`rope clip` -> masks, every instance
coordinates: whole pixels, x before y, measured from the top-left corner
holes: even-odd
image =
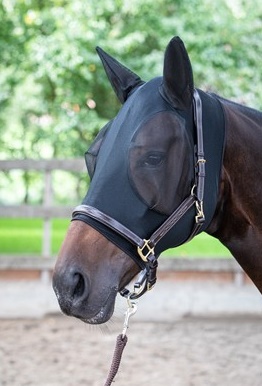
[[[127,309],[125,313],[125,318],[123,327],[122,336],[123,338],[126,334],[127,330],[129,326],[129,321],[130,317],[136,313],[137,309],[137,303],[134,301],[130,299],[130,294],[127,299],[128,308]]]
[[[202,223],[205,221],[205,217],[203,207],[203,201],[196,201],[195,204],[196,205],[196,209],[197,213],[195,217],[195,221],[197,224]]]

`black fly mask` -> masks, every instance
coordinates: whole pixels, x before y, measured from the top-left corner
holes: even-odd
[[[205,181],[201,205],[204,212],[201,225],[197,232],[205,230],[211,221],[216,208],[224,141],[224,116],[220,103],[215,97],[198,90],[197,94],[202,107],[201,111],[202,139],[203,143],[205,168],[199,169],[197,151],[199,150],[193,99],[194,92],[193,77],[190,62],[182,41],[178,38],[173,38],[166,49],[163,77],[159,77],[145,83],[135,74],[130,71],[100,49],[98,51],[109,79],[119,99],[123,105],[117,116],[102,129],[86,154],[86,162],[91,181],[90,188],[83,202],[84,206],[92,207],[121,224],[142,239],[147,239],[160,227],[188,196],[193,195],[201,170]],[[155,247],[155,254],[159,255],[163,250],[180,245],[189,239],[195,222],[196,208],[193,204],[179,220],[159,241]],[[136,247],[120,234],[99,219],[79,211],[74,212],[73,219],[82,220],[96,229],[132,257],[139,264]]]

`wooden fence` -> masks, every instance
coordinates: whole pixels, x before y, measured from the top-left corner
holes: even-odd
[[[26,159],[17,161],[19,160],[0,161],[0,170],[4,171],[8,171],[16,169],[20,169],[25,171],[32,170],[40,172],[43,174],[44,183],[43,198],[42,205],[8,205],[0,207],[0,217],[19,218],[39,218],[43,219],[44,226],[43,230],[42,247],[42,257],[51,257],[51,222],[52,218],[69,218],[73,208],[69,206],[58,206],[53,205],[52,171],[56,170],[60,170],[72,172],[83,172],[85,168],[83,159],[78,159],[62,160],[58,159],[44,160],[34,160]]]
[[[43,197],[43,201],[42,205],[0,205],[0,217],[5,218],[39,218],[43,219],[43,224],[42,251],[41,256],[20,256],[0,255],[0,279],[35,279],[40,278],[45,282],[50,280],[50,275],[54,266],[55,260],[51,253],[51,222],[53,218],[70,218],[72,210],[72,206],[61,206],[53,205],[52,172],[55,170],[61,170],[71,172],[81,172],[85,171],[84,159],[78,159],[62,160],[58,159],[46,160],[34,160],[27,159],[23,160],[14,160],[0,161],[0,170],[7,172],[15,169],[37,171],[43,174],[44,184]],[[232,259],[168,259],[166,258],[161,260],[159,276],[163,278],[174,278],[177,280],[206,280],[228,282],[233,282],[239,285],[245,283],[248,279],[238,264]]]
[[[9,172],[12,170],[37,171],[43,175],[43,194],[42,205],[0,205],[0,217],[5,218],[39,218],[43,219],[42,249],[40,259],[37,259],[33,256],[22,256],[17,259],[17,256],[9,256],[0,255],[0,270],[4,270],[17,268],[18,270],[23,268],[27,269],[32,268],[42,269],[44,272],[50,269],[54,261],[51,251],[52,248],[51,241],[52,218],[70,218],[72,210],[72,206],[53,205],[53,194],[52,171],[57,170],[72,172],[77,172],[81,173],[85,170],[84,159],[73,159],[65,160],[61,159],[39,160],[25,159],[23,160],[0,160],[0,171]]]

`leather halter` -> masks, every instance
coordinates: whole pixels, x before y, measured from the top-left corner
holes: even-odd
[[[87,216],[92,218],[101,223],[112,230],[132,244],[137,247],[137,255],[134,259],[140,267],[144,267],[134,287],[133,293],[126,289],[119,291],[121,295],[132,299],[136,299],[143,295],[146,291],[152,289],[155,284],[157,279],[156,275],[158,263],[154,250],[156,245],[167,233],[187,212],[194,204],[196,209],[196,214],[193,228],[187,241],[191,240],[200,230],[205,220],[203,206],[205,175],[205,164],[203,142],[202,107],[202,103],[197,90],[194,90],[193,100],[194,110],[194,121],[196,128],[197,135],[196,154],[195,177],[195,182],[188,197],[186,197],[176,210],[174,210],[171,214],[151,236],[147,239],[143,239],[119,222],[96,208],[88,205],[80,205],[75,208],[72,215],[72,220],[75,220],[78,215]]]

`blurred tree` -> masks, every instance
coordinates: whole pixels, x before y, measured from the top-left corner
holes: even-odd
[[[0,157],[5,158],[22,158],[27,157],[38,158],[82,156],[93,137],[106,121],[114,116],[119,108],[119,104],[108,83],[101,64],[95,52],[95,46],[99,45],[147,80],[162,73],[163,55],[166,46],[171,37],[178,34],[185,43],[192,62],[196,86],[248,104],[256,108],[262,108],[261,84],[262,80],[261,64],[262,44],[262,2],[254,3],[243,0],[157,0],[102,0],[98,1],[84,0],[2,0],[0,4],[0,50],[1,54],[0,71]]]

